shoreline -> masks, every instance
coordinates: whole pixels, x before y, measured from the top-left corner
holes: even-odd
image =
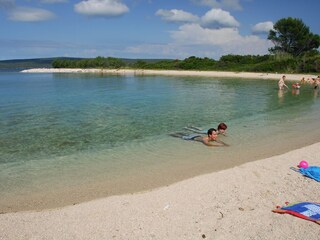
[[[246,163],[236,167],[195,177],[164,187],[144,192],[108,197],[57,209],[0,214],[0,223],[2,227],[0,234],[0,239],[28,239],[32,238],[51,239],[193,239],[293,239],[318,239],[319,225],[287,214],[282,215],[270,212],[278,205],[283,205],[287,202],[309,201],[318,202],[320,198],[319,183],[312,179],[304,177],[299,173],[292,171],[289,167],[294,167],[303,159],[309,162],[309,165],[320,166],[320,142],[279,155],[264,159]]]
[[[279,80],[282,75],[286,75],[286,80],[293,81],[299,81],[303,78],[310,78],[315,77],[315,75],[305,74],[292,74],[270,73],[239,72],[221,71],[208,71],[186,70],[155,70],[133,69],[97,69],[65,68],[61,69],[49,68],[37,68],[33,69],[22,70],[21,72],[26,73],[98,73],[107,74],[130,75],[157,75],[180,76],[195,76],[212,77],[235,78],[240,78],[268,79]]]

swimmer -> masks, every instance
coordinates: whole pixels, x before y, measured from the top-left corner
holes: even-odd
[[[295,83],[291,85],[293,86],[292,87],[295,89],[300,89],[300,84],[299,83]]]
[[[216,129],[212,128],[210,128],[207,133],[207,136],[202,138],[201,141],[201,142],[207,146],[217,147],[220,146],[229,146],[228,144],[224,143],[224,142],[217,139],[218,137],[218,131]]]
[[[218,135],[221,134],[225,136],[226,135],[226,131],[228,126],[224,123],[222,122],[221,124],[220,122],[217,128],[217,131]],[[206,131],[205,131],[200,128],[192,126],[188,127],[183,128],[185,129],[196,133],[205,134],[206,134]]]
[[[207,136],[204,136],[204,137],[199,134],[187,134],[179,132],[177,133],[170,134],[170,136],[177,137],[181,138],[185,140],[191,140],[201,142],[207,146],[219,147],[222,146],[229,146],[229,145],[217,139],[218,137],[218,133],[216,129],[212,128],[207,131]]]
[[[224,123],[220,123],[217,128],[218,132],[218,134],[221,134],[225,136],[226,135],[227,125]]]

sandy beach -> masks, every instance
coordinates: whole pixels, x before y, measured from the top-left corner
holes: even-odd
[[[30,73],[103,73],[108,74],[131,75],[158,75],[181,76],[194,76],[213,77],[236,78],[243,78],[266,79],[280,79],[281,75],[286,75],[286,80],[299,81],[303,78],[312,78],[316,77],[315,75],[305,74],[293,74],[271,73],[266,73],[238,72],[216,71],[189,71],[167,70],[146,70],[136,69],[138,70],[130,69],[75,69],[65,68],[61,69],[49,68],[39,68],[35,69],[24,70],[21,72]]]
[[[320,225],[286,214],[278,214],[271,211],[278,206],[283,206],[287,202],[292,203],[302,201],[320,202],[320,183],[290,169],[296,166],[302,160],[308,161],[310,166],[320,166],[320,142],[312,145],[291,151],[284,154],[254,161],[233,168],[199,176],[153,190],[131,194],[108,197],[61,208],[38,211],[30,211],[11,213],[0,213],[0,239],[114,239],[239,239],[303,239],[314,240],[319,239]],[[204,76],[273,79],[279,79],[282,74],[218,72],[180,71],[124,70],[70,69],[31,69],[23,72],[86,72],[101,72],[115,74],[127,74]],[[288,80],[298,81],[303,77],[315,77],[310,75],[286,74]]]
[[[105,198],[57,209],[46,210],[38,212],[24,212],[0,214],[0,239],[305,239],[314,240],[319,239],[320,228],[318,224],[286,214],[278,214],[271,211],[278,205],[283,205],[287,202],[310,201],[319,202],[320,196],[320,187],[319,183],[290,169],[290,167],[295,166],[303,159],[307,160],[310,165],[320,165],[320,142],[316,144],[266,159],[255,161],[230,169],[193,178],[165,187],[146,192]]]

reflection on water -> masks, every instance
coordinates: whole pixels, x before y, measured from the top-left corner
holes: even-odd
[[[65,202],[70,203],[75,199],[86,200],[88,196],[96,197],[156,187],[199,174],[221,169],[275,154],[311,143],[319,140],[319,131],[315,120],[319,118],[318,92],[303,85],[298,91],[278,90],[276,81],[225,79],[216,79],[200,77],[127,76],[96,74],[38,74],[0,73],[0,166],[0,190],[2,194],[0,206],[7,206],[11,199],[16,199],[15,206],[35,202],[35,195],[40,199],[46,197],[45,206],[47,201],[68,198]],[[206,129],[217,126],[218,122],[228,123],[228,136],[222,139],[232,147],[221,149],[210,149],[198,143],[169,137],[171,132],[184,131],[186,126],[196,126]],[[296,129],[303,129],[304,134],[296,139]]]
[[[299,95],[300,93],[300,89],[292,89],[292,95]]]
[[[278,91],[279,104],[283,104],[284,100],[284,91],[286,90],[280,89]]]

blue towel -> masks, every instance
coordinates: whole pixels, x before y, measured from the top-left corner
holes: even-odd
[[[300,173],[317,181],[320,182],[320,167],[315,166],[311,166],[307,168],[301,168],[299,169]]]
[[[278,208],[272,211],[278,213],[288,213],[301,218],[308,220],[313,221],[319,224],[320,224],[320,205],[319,203],[309,202],[299,202],[294,204],[293,204],[279,208]]]

